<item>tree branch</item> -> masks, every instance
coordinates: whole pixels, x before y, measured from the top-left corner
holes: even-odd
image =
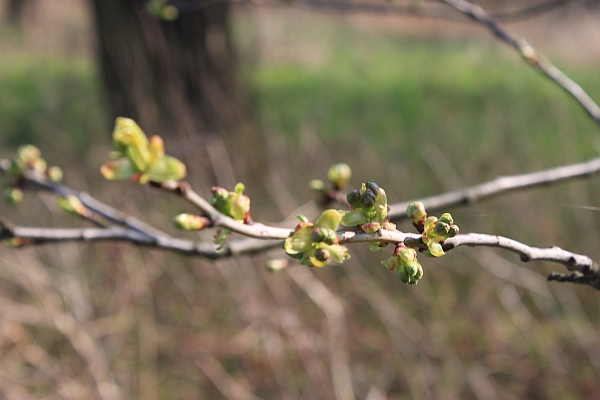
[[[442,194],[414,200],[392,204],[390,206],[391,210],[388,214],[392,220],[397,221],[407,218],[406,209],[409,204],[417,200],[422,202],[428,211],[437,211],[447,207],[465,204],[474,204],[485,199],[509,192],[540,186],[545,186],[569,180],[588,177],[600,173],[600,157],[585,162],[526,174],[500,177],[490,181],[470,187]]]
[[[588,94],[576,83],[555,66],[541,53],[528,43],[525,39],[517,37],[499,25],[490,14],[477,5],[464,0],[442,0],[447,4],[460,11],[474,20],[484,25],[497,37],[520,52],[523,57],[529,64],[537,69],[561,87],[574,98],[595,121],[600,125],[600,108]]]

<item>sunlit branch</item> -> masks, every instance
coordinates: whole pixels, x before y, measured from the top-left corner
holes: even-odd
[[[509,192],[540,186],[545,186],[569,180],[588,177],[600,173],[600,158],[596,158],[586,162],[560,167],[527,174],[499,177],[491,181],[470,187],[442,194],[419,199],[428,211],[437,211],[448,207],[465,204],[474,204],[482,200]],[[406,213],[407,206],[416,200],[391,204],[390,219],[397,221],[407,218]]]
[[[137,228],[114,226],[103,228],[76,228],[72,229],[25,227],[15,226],[6,221],[0,221],[0,239],[21,239],[16,245],[38,244],[68,241],[125,241],[144,246],[214,259],[237,255],[259,253],[281,245],[281,241],[267,239],[285,239],[292,231],[287,229],[259,224],[245,225],[235,221],[214,209],[210,204],[191,189],[188,184],[172,182],[158,185],[161,189],[169,191],[181,196],[197,207],[211,219],[213,227],[225,227],[248,237],[250,239],[232,240],[221,250],[216,250],[214,244],[199,242],[177,238],[151,227],[151,232],[147,233],[137,224]],[[569,276],[557,273],[552,274],[549,279],[587,284],[600,290],[600,278],[598,266],[589,257],[565,251],[557,247],[543,249],[528,246],[514,240],[498,236],[479,234],[462,234],[444,241],[443,247],[446,252],[460,246],[477,246],[498,247],[518,254],[523,262],[538,260],[548,261],[562,264],[575,273]],[[368,234],[361,231],[337,231],[341,244],[370,243],[381,242],[396,245],[403,243],[407,246],[424,250],[426,247],[420,235],[396,231],[380,230],[372,234]],[[74,194],[73,190],[61,185],[59,192]],[[41,182],[35,186],[49,190],[55,185],[48,185]],[[129,220],[127,215],[120,214],[118,221]],[[92,205],[96,200],[87,195]]]

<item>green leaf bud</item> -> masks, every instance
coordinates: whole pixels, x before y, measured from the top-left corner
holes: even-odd
[[[323,181],[316,179],[312,180],[311,180],[309,184],[312,191],[316,193],[323,193],[325,190],[325,185]]]
[[[351,169],[348,165],[344,163],[339,163],[341,164],[336,164],[331,167],[328,172],[328,179],[335,185],[337,189],[343,189],[347,184],[351,177]]]
[[[336,210],[330,209],[324,211],[317,219],[314,224],[319,227],[329,229],[335,231],[337,228],[341,220],[341,214]]]
[[[149,138],[148,148],[150,153],[150,158],[151,162],[155,161],[165,156],[164,141],[159,135],[155,135]]]
[[[311,234],[311,241],[314,243],[318,243],[323,242],[329,244],[335,244],[339,242],[339,238],[337,236],[335,231],[326,228],[316,227]]]
[[[18,148],[17,153],[19,163],[23,169],[24,167],[32,161],[41,157],[41,152],[36,146],[30,145],[25,145]]]
[[[450,226],[446,223],[440,221],[435,225],[434,230],[435,234],[441,236],[447,236],[450,230]]]
[[[361,229],[366,233],[368,234],[372,234],[376,232],[380,229],[380,224],[377,222],[372,222],[365,224],[361,225]]]
[[[85,211],[85,206],[81,202],[77,196],[73,195],[69,195],[65,197],[60,197],[57,199],[57,203],[62,210],[68,213],[76,215],[82,215]]]
[[[296,216],[297,219],[302,222],[309,222],[309,219],[305,216],[300,214]]]
[[[46,174],[47,175],[49,180],[53,182],[59,182],[62,180],[63,176],[63,171],[60,167],[56,166],[52,166],[48,168],[47,167]]]
[[[42,158],[34,158],[36,159],[32,159],[29,163],[30,168],[37,172],[41,174],[45,173],[47,168],[47,164],[45,160]]]
[[[385,191],[382,189],[380,187],[376,193],[375,214],[375,220],[378,222],[383,222],[387,218],[388,212],[387,197]]]
[[[407,210],[407,215],[415,226],[419,225],[419,222],[423,223],[427,217],[427,212],[426,214],[425,208],[422,202],[415,202],[408,205]]]
[[[16,204],[21,202],[23,198],[23,194],[22,189],[9,187],[4,190],[3,195],[4,201],[8,203],[9,204]]]
[[[196,231],[201,230],[210,225],[210,221],[207,217],[191,214],[183,213],[176,216],[173,220],[174,226],[178,229],[189,231]]]
[[[347,194],[346,198],[348,202],[353,208],[358,209],[356,208],[361,208],[362,205],[360,199],[361,199],[361,195],[359,191],[359,190],[354,189]]]
[[[172,180],[177,181],[183,179],[186,175],[186,167],[182,162],[175,158],[168,156],[164,156],[151,163],[143,175],[143,179],[139,180],[143,185],[149,181],[160,183]]]
[[[366,189],[362,194],[360,198],[360,202],[363,208],[367,210],[371,209],[375,205],[376,201],[376,194],[372,191],[370,189]]]
[[[238,220],[245,220],[249,214],[250,210],[250,202],[251,202],[249,197],[245,195],[240,195],[236,197],[238,198],[231,197],[232,201],[231,204],[230,215],[233,219]]]
[[[447,224],[450,225],[454,224],[453,218],[452,217],[450,213],[444,213],[439,219],[439,221]]]
[[[459,232],[459,227],[456,225],[451,225],[447,237],[450,238],[455,237]]]
[[[230,195],[229,191],[223,188],[219,187],[212,187],[211,190],[213,196],[210,201],[210,204],[216,208],[220,212],[224,213],[227,201]]]
[[[167,5],[162,8],[160,15],[160,19],[161,18],[167,21],[173,21],[177,19],[179,15],[179,11],[175,6],[171,5]]]
[[[425,232],[429,237],[431,233],[433,233],[435,227],[438,221],[438,218],[434,216],[427,217],[424,223],[424,228]]]
[[[112,159],[107,161],[101,166],[100,171],[104,178],[110,180],[121,180],[128,179],[138,172],[134,164],[128,159],[124,158],[118,159]]]
[[[242,195],[244,190],[245,190],[245,186],[243,183],[239,182],[239,184],[238,182],[234,188],[234,192],[239,195]]]
[[[278,258],[276,259],[272,259],[268,260],[265,266],[266,269],[271,272],[278,272],[282,271],[289,266],[289,260],[287,259]]]
[[[113,138],[116,150],[120,151],[128,157],[140,172],[145,171],[151,160],[151,155],[149,149],[149,143],[147,138],[136,122],[128,118],[118,117],[115,122],[115,127],[113,131]]]
[[[390,219],[385,219],[381,224],[381,229],[393,231],[396,230],[396,224],[393,223],[388,220]]]
[[[398,257],[394,256],[393,256],[388,259],[381,262],[382,265],[385,266],[390,272],[395,271],[398,265]]]

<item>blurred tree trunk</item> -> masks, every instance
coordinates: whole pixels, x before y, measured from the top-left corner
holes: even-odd
[[[31,0],[9,0],[6,6],[7,8],[6,14],[7,20],[16,25],[21,25],[25,13],[25,9],[28,4]]]
[[[158,134],[165,138],[167,145],[179,142],[181,150],[193,151],[193,162],[203,162],[219,181],[219,175],[228,165],[214,165],[227,161],[224,144],[237,143],[236,147],[243,149],[243,154],[234,150],[230,154],[236,161],[237,170],[255,170],[260,167],[254,162],[261,159],[252,153],[259,150],[258,130],[254,128],[249,105],[244,89],[238,81],[236,61],[229,28],[229,3],[218,3],[194,11],[181,13],[174,21],[161,20],[148,13],[145,8],[146,0],[92,0],[99,40],[99,57],[109,103],[113,116],[126,116],[137,120],[148,135]]]

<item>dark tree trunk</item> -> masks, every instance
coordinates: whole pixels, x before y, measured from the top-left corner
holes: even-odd
[[[252,154],[253,144],[257,142],[257,130],[252,128],[250,108],[244,92],[238,81],[236,65],[229,28],[229,3],[218,3],[194,11],[181,13],[175,21],[160,20],[148,13],[145,8],[146,0],[92,0],[99,40],[99,56],[110,107],[114,117],[125,116],[136,119],[148,135],[158,134],[165,138],[167,145],[179,142],[185,150],[194,149],[196,162],[213,158],[212,167],[216,179],[224,167],[213,164],[223,155],[202,153],[208,148],[224,148],[221,143],[238,142],[244,150],[248,163],[236,166],[246,168],[257,158]],[[231,149],[232,156],[239,162],[241,153]]]
[[[16,25],[21,25],[25,12],[26,7],[30,0],[9,0],[7,4],[7,8],[6,15],[8,21]]]

